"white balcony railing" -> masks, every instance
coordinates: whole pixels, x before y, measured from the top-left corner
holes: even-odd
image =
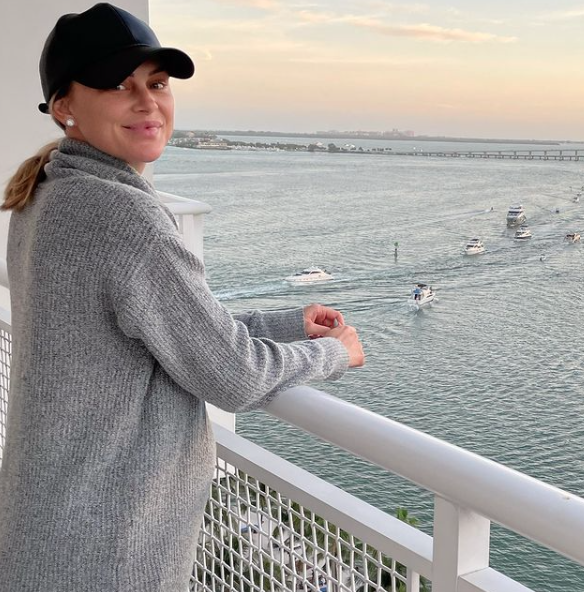
[[[281,394],[267,409],[268,413],[415,484],[435,495],[432,537],[256,445],[217,425],[217,468],[207,508],[191,584],[191,591],[255,591],[369,592],[385,590],[400,592],[526,592],[531,589],[489,567],[491,521],[566,557],[582,581],[564,592],[583,592],[584,586],[584,523],[584,500],[496,463],[311,388],[298,387]],[[0,464],[5,436],[11,349],[10,313],[0,308]],[[185,235],[199,222],[184,217],[197,216],[207,208],[203,203],[170,204]],[[7,286],[4,262],[0,262],[0,285]]]
[[[210,206],[202,202],[159,191],[158,194],[163,202],[173,214],[177,222],[179,230],[183,236],[184,241],[187,248],[200,256],[203,252],[203,234],[202,230],[203,216],[211,211]]]
[[[288,590],[367,591],[378,590],[420,592],[431,589],[435,592],[528,592],[526,587],[489,567],[489,536],[491,520],[584,566],[584,500],[479,456],[311,388],[301,386],[284,392],[266,409],[269,413],[435,493],[434,530],[433,538],[220,426],[215,426],[218,448],[216,477],[212,486],[190,590],[284,591]],[[0,463],[5,433],[11,346],[9,312],[0,310]],[[580,592],[580,587],[565,592]]]

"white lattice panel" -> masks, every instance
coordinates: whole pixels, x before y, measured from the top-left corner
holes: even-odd
[[[198,553],[191,584],[191,591],[236,592],[287,591],[322,592],[371,592],[381,590],[406,592],[407,587],[406,568],[345,531],[318,516],[308,508],[300,505],[238,470],[225,471],[218,465],[205,515]],[[427,581],[416,577],[407,592],[423,592],[429,588]]]

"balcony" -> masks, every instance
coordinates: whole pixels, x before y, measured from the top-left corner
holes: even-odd
[[[314,389],[301,386],[282,393],[265,411],[274,417],[315,436],[371,464],[417,485],[433,497],[433,536],[410,524],[404,511],[399,519],[216,424],[217,464],[190,587],[190,591],[254,591],[369,592],[385,590],[399,592],[527,592],[532,589],[490,567],[491,523],[497,524],[523,538],[542,545],[562,558],[561,564],[569,566],[573,585],[566,592],[584,591],[584,500],[496,463]],[[6,427],[11,343],[10,312],[0,308],[0,463]],[[206,211],[204,204],[180,202],[172,196],[163,196],[176,217],[186,241],[195,251],[200,215]],[[4,263],[0,265],[0,284],[8,287]],[[540,568],[535,560],[532,569]]]

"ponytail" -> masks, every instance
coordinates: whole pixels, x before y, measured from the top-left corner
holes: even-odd
[[[46,178],[44,167],[50,159],[51,152],[57,148],[59,142],[55,141],[46,145],[39,150],[37,154],[24,161],[9,181],[4,193],[4,202],[0,207],[1,210],[12,210],[21,211],[32,199],[37,186]]]

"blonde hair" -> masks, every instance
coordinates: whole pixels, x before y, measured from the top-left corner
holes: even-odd
[[[57,149],[59,141],[58,139],[44,146],[33,156],[24,161],[9,181],[4,192],[4,203],[0,206],[0,210],[10,210],[21,211],[32,199],[37,186],[46,178],[44,167],[50,159],[51,152]],[[54,123],[63,130],[67,129],[62,123],[57,120],[53,112],[53,106],[56,101],[66,95],[69,91],[71,84],[69,83],[56,92],[50,100],[48,104],[49,112]]]
[[[21,211],[32,199],[37,186],[46,178],[44,168],[50,158],[51,153],[58,147],[58,141],[54,141],[42,147],[42,148],[33,156],[24,161],[9,181],[4,193],[4,202],[0,207],[1,210],[12,210]]]

